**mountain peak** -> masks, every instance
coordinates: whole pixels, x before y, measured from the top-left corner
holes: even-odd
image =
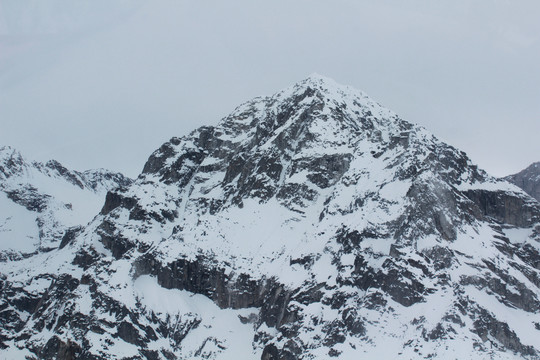
[[[19,151],[10,146],[2,146],[0,149],[0,178],[5,177],[9,177],[24,170],[26,166],[26,161]]]
[[[75,357],[103,359],[120,355],[125,358],[180,359],[221,359],[242,358],[279,359],[424,358],[539,359],[537,330],[540,326],[540,286],[538,270],[540,226],[540,204],[504,181],[496,182],[472,164],[464,153],[440,141],[420,127],[409,124],[362,93],[315,74],[271,96],[249,100],[215,126],[202,127],[183,138],[171,138],[150,156],[141,175],[131,185],[108,191],[102,211],[85,227],[66,231],[57,250],[32,259],[31,268],[0,262],[0,274],[9,274],[1,288],[22,290],[0,292],[0,304],[9,303],[11,314],[0,326],[0,357],[14,358],[3,353],[27,349],[38,357],[65,359]]]
[[[306,78],[298,82],[292,86],[274,95],[273,97],[282,98],[292,97],[299,98],[305,103],[307,102],[306,98],[315,100],[332,112],[334,110],[347,113],[347,116],[351,118],[358,118],[360,113],[369,116],[373,116],[379,119],[394,119],[398,118],[396,114],[383,106],[369,96],[364,92],[348,85],[344,85],[337,82],[331,78],[315,73],[313,73]]]
[[[331,143],[347,142],[353,138],[360,136],[364,137],[383,133],[389,136],[397,135],[413,126],[401,119],[393,112],[379,104],[364,93],[349,86],[339,84],[330,78],[315,73],[308,77],[268,97],[258,97],[246,102],[238,107],[220,122],[216,129],[220,139],[235,143],[246,142],[254,146],[270,146],[277,141],[280,148],[298,149],[310,144],[317,147],[326,147],[324,139]]]
[[[316,73],[312,73],[307,77],[299,82],[299,83],[303,83],[316,85],[325,88],[343,86],[339,84],[335,81],[335,80],[329,77]]]
[[[522,189],[527,193],[540,202],[540,162],[533,163],[523,170],[515,174],[507,176],[504,179],[516,185]]]
[[[15,157],[21,157],[20,153],[14,148],[8,145],[4,146],[0,146],[0,159],[5,159]]]
[[[348,85],[344,85],[337,82],[333,79],[317,73],[312,73],[307,77],[297,82],[290,87],[279,92],[275,96],[281,93],[285,94],[301,92],[310,89],[325,95],[327,100],[341,100],[345,97],[349,97],[354,96],[362,98],[366,98],[368,97],[365,93],[354,88]]]
[[[506,182],[491,183],[489,177],[472,165],[464,153],[441,142],[421,128],[405,122],[361,92],[315,74],[271,96],[255,98],[237,108],[216,127],[204,127],[183,138],[167,142],[148,159],[144,172],[131,187],[110,193],[96,223],[102,243],[116,259],[134,262],[135,273],[152,274],[167,288],[184,289],[211,297],[221,308],[260,307],[257,334],[261,359],[293,358],[290,351],[310,357],[377,358],[377,352],[393,341],[394,357],[430,357],[444,348],[452,349],[437,356],[442,359],[460,357],[451,351],[469,343],[467,354],[481,354],[485,338],[531,358],[538,355],[529,335],[534,322],[513,329],[495,315],[503,305],[529,312],[540,305],[526,278],[537,252],[527,234],[540,217],[540,207],[522,194],[505,190]],[[520,271],[512,267],[514,255],[524,261]],[[199,279],[213,278],[208,283],[181,281],[193,276]],[[505,233],[502,225],[523,230]],[[336,314],[325,319],[315,314],[328,312]],[[226,278],[225,282],[215,285],[214,278]],[[134,249],[151,249],[144,256]],[[413,329],[404,339],[402,328]],[[380,342],[370,350],[372,340]],[[524,283],[509,274],[517,274]],[[384,326],[377,322],[384,316]]]

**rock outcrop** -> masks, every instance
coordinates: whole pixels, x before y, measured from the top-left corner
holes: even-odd
[[[524,190],[528,194],[534,198],[538,201],[540,201],[540,162],[535,162],[525,169],[513,175],[508,176],[504,178],[507,181],[514,184]]]

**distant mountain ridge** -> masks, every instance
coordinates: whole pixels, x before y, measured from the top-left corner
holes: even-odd
[[[540,204],[518,187],[478,169],[463,152],[438,140],[423,128],[408,123],[361,92],[315,74],[271,96],[255,98],[239,106],[215,127],[204,126],[181,138],[173,138],[151,154],[138,178],[132,184],[111,189],[89,224],[63,236],[60,247],[0,266],[0,355],[7,358],[54,359],[264,359],[458,359],[539,359],[540,349]]]
[[[2,206],[0,217],[0,251],[14,255],[29,254],[39,250],[45,251],[57,248],[66,229],[72,226],[83,226],[94,216],[105,196],[106,192],[120,186],[128,186],[133,181],[121,174],[101,169],[80,172],[67,169],[54,159],[44,163],[26,160],[18,151],[11,147],[5,146],[0,148],[0,199]]]
[[[503,179],[510,182],[523,189],[524,191],[537,200],[540,201],[540,162],[535,162],[525,169],[515,174],[507,176]]]

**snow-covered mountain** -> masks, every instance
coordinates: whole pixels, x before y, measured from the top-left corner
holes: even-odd
[[[0,259],[28,256],[38,251],[48,251],[58,247],[67,229],[86,225],[98,212],[108,191],[120,186],[128,186],[132,181],[119,173],[113,173],[102,169],[79,172],[69,170],[53,159],[45,164],[26,160],[17,150],[7,146],[0,148]]]
[[[527,193],[539,201],[540,201],[540,162],[535,162],[525,169],[515,174],[505,177],[505,180],[516,185],[521,188]]]
[[[254,99],[240,106],[215,127],[203,127],[183,138],[172,138],[151,155],[139,177],[129,186],[110,191],[99,214],[85,228],[65,240],[59,249],[1,265],[1,356],[6,358],[73,359],[328,359],[419,358],[538,359],[540,355],[540,204],[513,184],[493,178],[472,164],[464,153],[436,139],[424,129],[407,122],[358,91],[316,74],[272,96]]]

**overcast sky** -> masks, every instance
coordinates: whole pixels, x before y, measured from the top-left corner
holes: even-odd
[[[0,145],[12,145],[31,158],[42,160],[54,158],[71,168],[80,169],[106,167],[136,177],[151,152],[172,136],[182,136],[199,126],[215,124],[242,102],[259,95],[269,95],[316,72],[360,89],[407,120],[425,127],[441,139],[467,152],[474,162],[494,175],[501,176],[516,172],[540,158],[540,1],[473,0],[283,1],[203,1],[25,0],[0,0]]]

